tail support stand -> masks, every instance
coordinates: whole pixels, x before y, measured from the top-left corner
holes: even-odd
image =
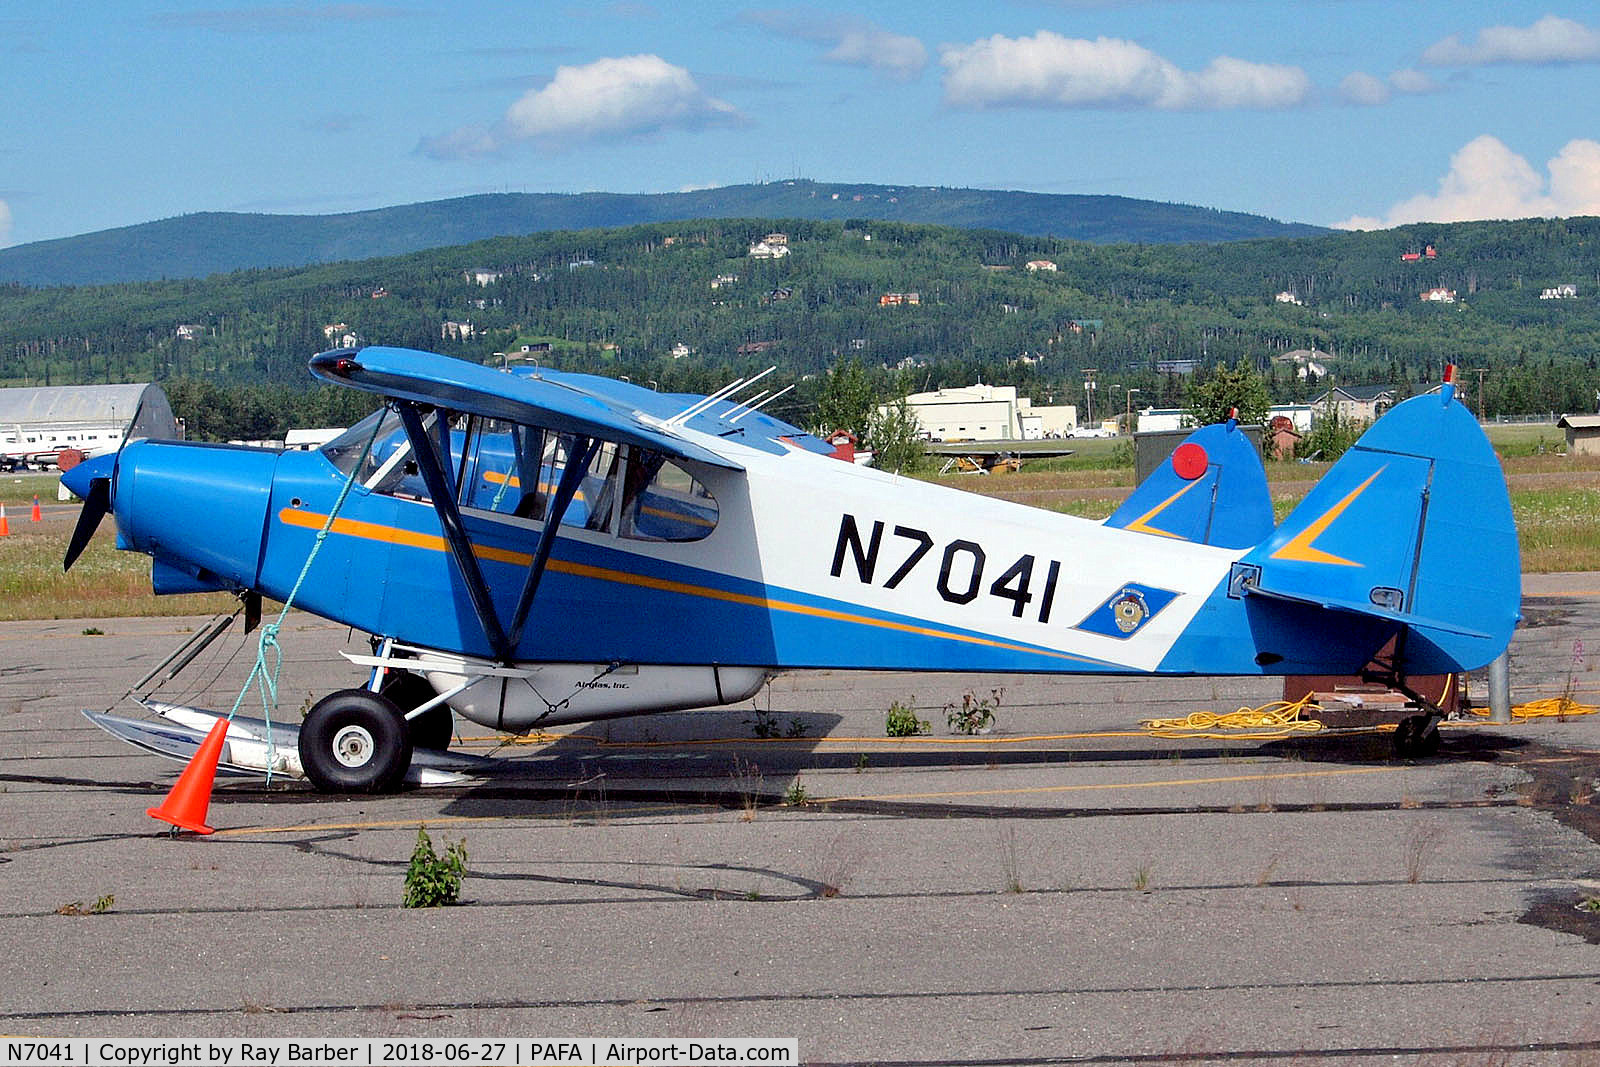
[[[1491,711],[1491,721],[1497,724],[1508,724],[1512,722],[1510,692],[1509,649],[1489,664],[1489,699]]]

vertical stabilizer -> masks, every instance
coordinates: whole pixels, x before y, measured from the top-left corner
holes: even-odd
[[[1105,525],[1157,536],[1235,549],[1257,545],[1273,529],[1273,512],[1261,459],[1249,438],[1231,418],[1225,423],[1203,427],[1192,432],[1106,521]]]
[[[1408,399],[1375,423],[1335,465],[1279,527],[1235,567],[1240,591],[1386,619],[1405,626],[1405,666],[1412,673],[1443,673],[1480,667],[1503,651],[1520,616],[1520,556],[1508,493],[1497,457],[1473,416],[1456,399],[1448,381],[1441,393]]]

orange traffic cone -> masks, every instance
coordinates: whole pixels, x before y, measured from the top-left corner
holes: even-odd
[[[160,807],[147,809],[147,815],[171,823],[175,829],[185,829],[205,836],[215,832],[205,821],[216,771],[227,727],[227,719],[218,718]]]
[[[42,521],[42,515],[41,508],[38,496],[34,494],[31,515],[31,521],[36,522]]]
[[[0,502],[0,537],[9,536],[10,531],[9,526],[9,522],[5,514],[4,504]]]

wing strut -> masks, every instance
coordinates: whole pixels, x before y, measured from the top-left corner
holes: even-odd
[[[455,563],[464,582],[480,625],[497,661],[508,664],[512,659],[512,647],[499,620],[476,557],[473,553],[437,444],[425,428],[418,403],[396,399],[395,404],[412,447],[412,451],[438,517]],[[438,421],[445,422],[442,414]]]
[[[512,623],[511,647],[518,645],[532,605],[533,599],[546,566],[565,512],[576,493],[601,443],[596,439],[579,436],[572,439],[569,445],[568,458],[549,509],[536,551],[518,601]]]
[[[516,606],[509,636],[500,621],[457,506],[452,474],[442,458],[449,454],[447,420],[441,416],[436,421],[436,436],[429,434],[423,416],[423,405],[398,399],[395,404],[412,447],[412,451],[438,517],[457,569],[465,584],[476,615],[497,662],[509,665],[518,645],[563,518],[602,442],[580,434],[569,439],[567,461],[544,519],[544,527]]]

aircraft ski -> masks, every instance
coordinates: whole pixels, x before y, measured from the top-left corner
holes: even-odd
[[[1491,447],[1452,387],[1402,403],[1374,425],[1282,523],[1275,526],[1260,459],[1232,422],[1198,430],[1103,524],[838,462],[827,443],[736,398],[752,379],[707,397],[662,394],[621,381],[543,369],[497,370],[429,353],[376,346],[322,353],[309,363],[316,377],[373,394],[384,406],[316,453],[136,440],[63,476],[86,503],[67,555],[69,565],[106,512],[115,515],[119,547],[150,554],[156,593],[221,590],[282,600],[373,636],[365,683],[327,696],[310,710],[296,742],[305,776],[324,791],[387,790],[400,784],[416,750],[446,747],[453,714],[498,730],[732,703],[749,697],[775,672],[808,668],[1104,674],[1357,674],[1395,638],[1394,678],[1478,668],[1503,651],[1519,618],[1520,563],[1508,495]],[[1437,712],[1428,709],[1402,738],[1419,751],[1436,742]]]

